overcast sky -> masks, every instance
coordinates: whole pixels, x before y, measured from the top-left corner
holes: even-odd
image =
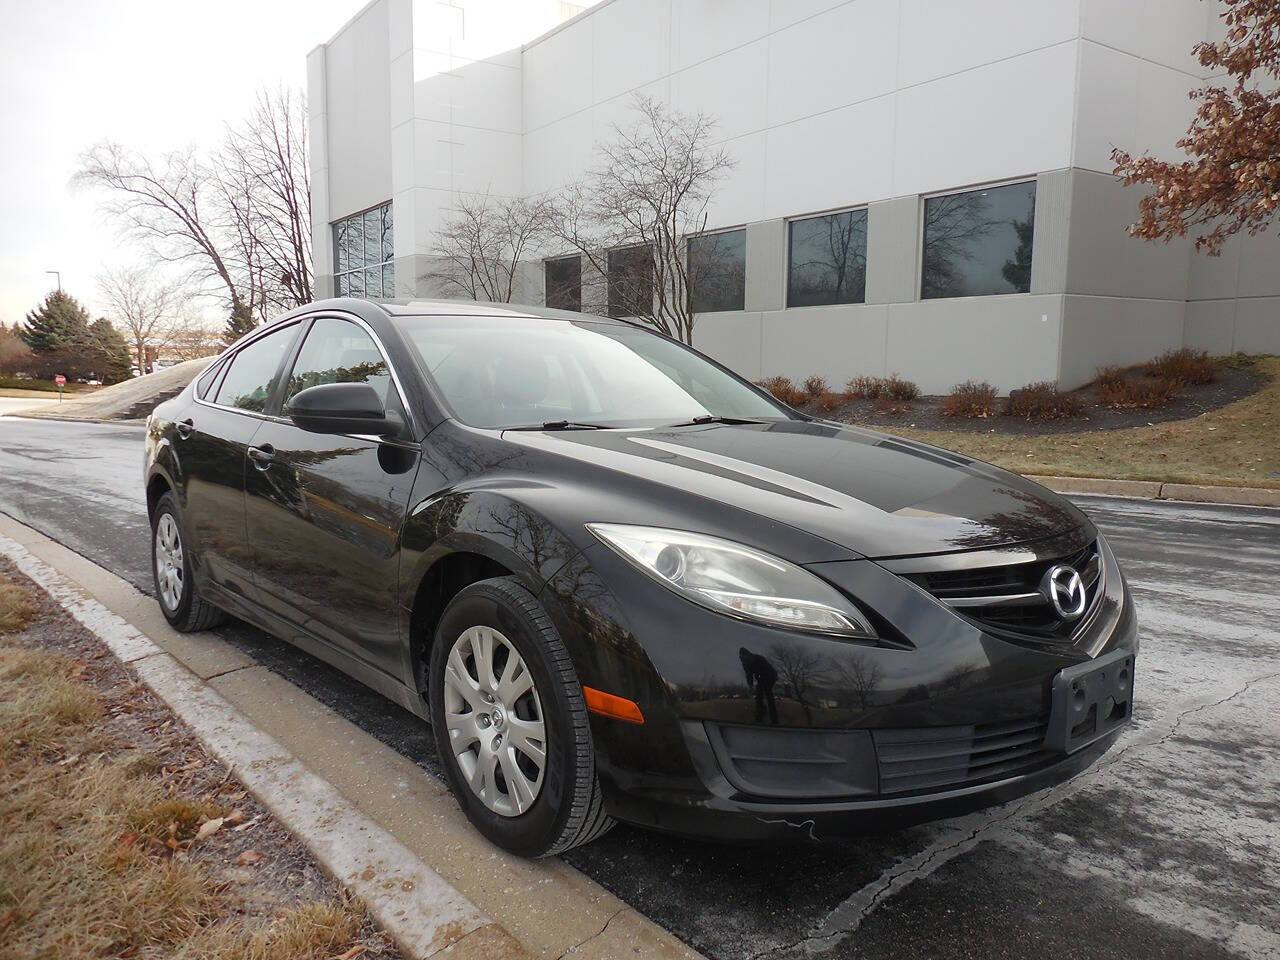
[[[69,187],[81,151],[105,137],[150,153],[218,140],[224,127],[246,114],[258,89],[285,84],[305,89],[305,55],[330,37],[363,6],[364,0],[219,0],[215,3],[186,0],[0,0],[0,322],[20,320],[56,283],[46,270],[61,270],[63,288],[99,313],[95,277],[106,267],[141,260],[141,252],[121,244],[113,228],[98,215],[98,197]]]

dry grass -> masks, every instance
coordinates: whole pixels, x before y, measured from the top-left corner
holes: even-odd
[[[940,413],[944,416],[961,416],[971,418],[988,418],[994,415],[997,409],[997,389],[989,383],[970,380],[954,386],[950,393],[941,400]]]
[[[942,431],[899,428],[899,432],[944,447],[948,447],[1016,471],[1030,474],[1151,480],[1280,488],[1280,356],[1243,360],[1269,375],[1271,381],[1254,395],[1192,419],[1125,429],[1088,431],[1037,436]]]
[[[1083,413],[1084,403],[1078,394],[1059,391],[1054,382],[1039,382],[1010,392],[1002,411],[1003,415],[1034,421],[1044,421],[1074,417]]]
[[[239,913],[225,883],[184,844],[169,840],[189,840],[202,820],[221,811],[197,799],[175,794],[155,772],[163,761],[129,748],[106,724],[99,692],[83,679],[86,664],[43,647],[24,647],[13,625],[29,621],[37,609],[25,586],[0,573],[0,622],[8,624],[0,648],[0,958],[180,957],[273,960],[333,956],[348,947],[364,922],[361,905],[343,897],[281,909],[274,918],[250,918]]]
[[[17,585],[5,579],[0,579],[0,634],[11,633],[23,629],[34,613],[34,607],[26,593]]]

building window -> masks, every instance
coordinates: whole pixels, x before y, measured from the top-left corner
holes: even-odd
[[[690,237],[688,247],[688,280],[693,313],[743,310],[745,294],[746,238],[745,229],[727,231]]]
[[[651,316],[653,309],[653,275],[652,258],[646,246],[633,246],[608,251],[607,263],[608,311],[609,316]]]
[[[1033,181],[927,198],[924,205],[924,219],[921,294],[922,299],[1025,293],[1030,291],[1034,227],[1035,185]]]
[[[395,293],[392,204],[388,203],[333,223],[335,254],[335,295],[341,297],[391,298]]]
[[[791,221],[790,226],[787,306],[792,307],[836,304],[861,303],[865,301],[867,238],[867,210],[861,209]]]
[[[582,306],[582,268],[580,255],[544,261],[545,305],[550,308],[581,312]]]

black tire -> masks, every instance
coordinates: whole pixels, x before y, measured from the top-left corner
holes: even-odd
[[[550,618],[532,594],[515,579],[503,577],[478,582],[460,590],[443,612],[433,641],[429,670],[429,700],[433,733],[452,793],[474,826],[493,843],[518,855],[534,858],[554,855],[599,838],[615,823],[606,813],[595,766],[595,755],[584,696],[569,655]],[[453,752],[445,722],[444,681],[446,662],[454,645],[468,628],[484,626],[500,631],[525,661],[536,687],[546,729],[546,765],[541,791],[528,809],[513,817],[491,811],[469,786]]]
[[[151,563],[158,604],[170,625],[181,632],[195,632],[209,629],[224,623],[228,617],[225,612],[200,596],[193,580],[189,552],[186,548],[186,540],[173,492],[166,492],[159,498],[151,517]],[[160,567],[157,561],[158,543],[157,532],[165,516],[171,517],[180,538],[182,561],[181,594],[175,606],[171,606],[166,602],[160,579]]]

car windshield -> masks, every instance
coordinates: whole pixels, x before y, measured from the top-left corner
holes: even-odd
[[[685,347],[639,328],[625,324],[540,318],[496,318],[396,317],[397,322],[455,416],[468,425],[494,429],[658,426],[712,418],[743,420],[775,420],[789,418],[788,412],[738,379]]]

